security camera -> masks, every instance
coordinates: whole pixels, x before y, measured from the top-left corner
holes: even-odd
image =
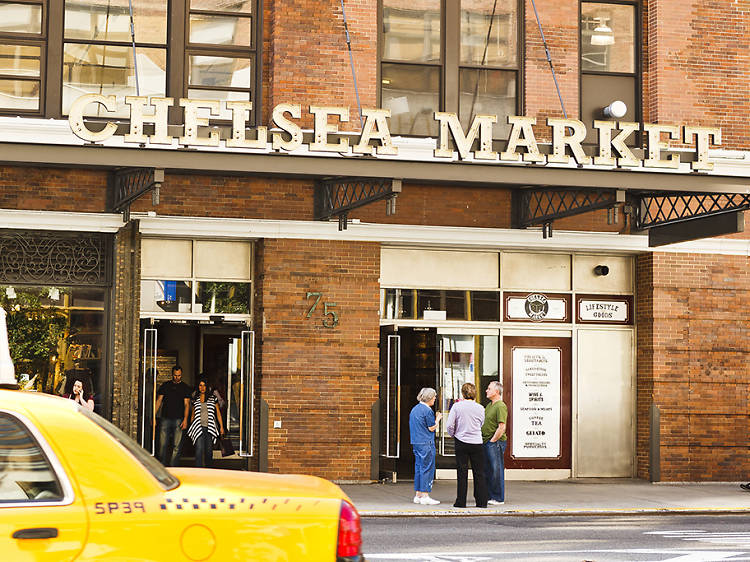
[[[609,267],[605,265],[596,265],[593,271],[595,275],[600,276],[605,276],[609,274]]]

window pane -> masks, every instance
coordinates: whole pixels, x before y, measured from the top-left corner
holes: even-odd
[[[76,379],[83,381],[85,392],[93,396],[96,411],[100,412],[103,406],[106,368],[105,345],[106,317],[104,309],[105,289],[51,286],[0,286],[0,304],[8,313],[7,319],[10,351],[20,385],[27,389],[68,396]]]
[[[0,73],[21,76],[40,77],[40,65],[41,51],[40,47],[23,45],[0,44]]]
[[[42,7],[39,5],[23,4],[5,3],[0,3],[0,32],[6,32],[27,33],[40,34],[42,29]]]
[[[384,318],[391,319],[414,318],[414,308],[413,304],[414,298],[414,290],[410,289],[385,289],[385,305]]]
[[[191,10],[217,11],[247,14],[251,14],[254,2],[247,0],[191,0],[190,5]]]
[[[425,0],[418,4],[409,0],[383,0],[383,59],[413,62],[440,62],[440,2],[436,0]]]
[[[122,97],[136,94],[136,82],[132,48],[123,46],[80,44],[65,44],[63,67],[63,113],[67,114],[73,101],[84,94],[93,93]],[[165,87],[166,49],[157,49],[137,48],[139,85],[141,96],[165,96]],[[123,104],[113,113],[106,112],[100,104],[93,104],[86,107],[87,115],[98,115],[110,117],[128,117],[129,107]]]
[[[252,18],[246,17],[218,16],[198,14],[190,14],[190,32],[189,39],[190,43],[210,44],[215,45],[227,45],[250,46],[252,37],[251,30]]]
[[[31,501],[45,502],[62,500],[63,494],[55,474],[41,449],[27,429],[17,420],[5,414],[0,414],[0,482],[0,502]]]
[[[10,80],[0,80],[0,108],[9,109],[39,110],[39,101],[40,83],[36,81]]]
[[[479,321],[500,321],[500,293],[493,291],[471,291],[472,320]]]
[[[383,107],[391,110],[391,130],[392,134],[409,135],[434,136],[438,134],[438,126],[433,117],[433,112],[439,110],[439,97],[440,75],[439,68],[413,65],[383,64],[381,74],[381,98]]]
[[[493,126],[494,138],[507,138],[510,131],[506,116],[516,114],[516,72],[512,71],[468,69],[460,69],[460,76],[459,80],[460,94],[459,116],[463,128],[467,131],[475,115],[480,114],[498,115],[498,122]]]
[[[631,73],[635,72],[635,6],[598,3],[582,3],[581,8],[581,66],[584,71],[597,71]]]
[[[223,87],[250,88],[251,80],[251,59],[237,58],[197,55],[199,56],[189,56],[189,85],[194,86],[208,86]]]
[[[250,101],[250,92],[242,92],[218,90],[203,90],[190,88],[188,91],[188,99],[199,100],[240,101]],[[232,120],[232,111],[228,109],[222,104],[220,108],[218,117],[211,117],[215,119]]]
[[[498,2],[494,0],[461,0],[461,64],[468,64],[506,66],[517,66],[517,2]]]
[[[195,312],[226,314],[250,314],[250,283],[210,282],[196,282],[196,303]]]
[[[192,296],[191,291],[191,283],[185,281],[163,280],[142,280],[141,285],[141,312],[175,312],[190,313]]]
[[[95,41],[124,41],[131,42],[131,36],[128,0],[87,0],[83,3],[79,0],[65,0],[65,38]],[[132,0],[136,42],[166,43],[167,15],[167,0]]]

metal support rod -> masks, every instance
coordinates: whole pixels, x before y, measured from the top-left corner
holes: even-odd
[[[134,63],[134,68],[136,87],[136,95],[140,96],[138,73],[137,57],[136,52],[135,34],[134,25],[133,9],[132,0],[129,0],[129,8],[130,26],[132,47],[133,51]]]
[[[353,58],[350,38],[344,4],[344,0],[341,0],[341,4],[346,41],[348,49],[354,84],[356,100],[358,107],[360,122],[360,128],[363,128],[363,119],[362,108],[358,92],[358,88],[356,75]]]
[[[536,19],[545,51],[546,57],[550,67],[551,72],[560,102],[564,118],[567,119],[567,114],[562,97],[554,68],[548,46],[542,28],[537,10],[535,5],[535,1],[531,0]]]

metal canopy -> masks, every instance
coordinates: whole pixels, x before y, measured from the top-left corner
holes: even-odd
[[[615,218],[618,207],[622,206],[625,214],[633,217],[632,226],[634,230],[649,230],[650,245],[655,246],[743,231],[742,211],[750,209],[750,194],[734,193],[654,192],[583,188],[550,187],[515,189],[513,193],[512,227],[519,228],[542,225],[544,238],[551,236],[553,220],[607,208]]]
[[[386,215],[395,214],[395,200],[402,187],[401,179],[369,178],[356,178],[340,177],[338,178],[329,178],[317,181],[315,188],[315,208],[314,219],[319,220],[327,220],[337,216],[339,223],[339,230],[345,230],[347,226],[348,215],[350,211],[376,201],[387,200]]]
[[[152,168],[119,168],[112,171],[109,178],[109,212],[122,212],[125,222],[129,221],[131,203],[143,194],[153,190],[154,204],[158,204],[159,188],[164,180],[164,170]]]

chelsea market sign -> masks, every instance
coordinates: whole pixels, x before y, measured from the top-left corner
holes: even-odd
[[[593,121],[593,128],[598,131],[598,148],[593,158],[584,152],[582,144],[588,133],[584,122],[572,119],[547,118],[546,123],[552,132],[551,153],[541,154],[533,129],[537,119],[524,116],[507,116],[510,132],[504,151],[493,151],[492,127],[498,120],[497,115],[476,115],[468,131],[464,132],[456,113],[434,112],[433,118],[439,125],[438,145],[433,154],[437,158],[453,159],[455,151],[462,160],[470,158],[483,162],[513,162],[569,164],[571,156],[578,165],[589,165],[675,169],[679,167],[681,157],[676,153],[664,154],[670,147],[662,136],[694,147],[695,155],[690,164],[693,171],[711,171],[714,164],[708,160],[709,145],[721,145],[721,132],[719,128],[668,125],[617,121]],[[252,102],[192,99],[180,98],[175,105],[174,98],[135,96],[126,96],[123,101],[129,108],[130,129],[123,137],[127,143],[172,145],[175,138],[180,145],[219,147],[223,141],[227,148],[268,149],[275,151],[295,151],[303,146],[303,130],[295,120],[301,119],[302,109],[300,104],[285,103],[274,106],[271,121],[281,132],[272,131],[270,135],[266,126],[255,127],[253,139],[248,137],[247,119],[252,108]],[[362,109],[363,125],[356,144],[351,144],[347,137],[332,139],[331,135],[340,133],[334,119],[341,123],[349,121],[349,109],[345,107],[330,107],[310,105],[308,109],[314,120],[313,141],[306,144],[310,152],[355,153],[365,155],[398,155],[398,148],[392,142],[388,122],[391,112],[387,109]],[[116,97],[97,94],[86,94],[75,101],[70,109],[69,122],[72,132],[85,141],[102,143],[116,134],[117,124],[110,121],[99,131],[89,130],[84,118],[85,107],[97,103],[109,111],[115,111],[119,105]],[[217,129],[204,133],[199,128],[211,126],[209,118],[198,116],[200,112],[218,118],[222,109],[232,113],[231,137],[222,140]],[[176,138],[168,133],[168,109],[174,105],[184,109],[183,134]],[[645,158],[637,158],[626,143],[639,130],[646,135]],[[146,135],[143,126],[148,123],[153,124],[153,134]]]

